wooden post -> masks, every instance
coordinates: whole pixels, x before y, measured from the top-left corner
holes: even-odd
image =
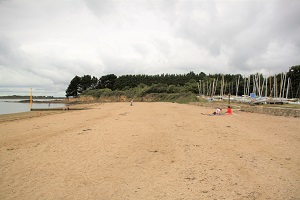
[[[30,111],[32,108],[32,88],[30,88]]]

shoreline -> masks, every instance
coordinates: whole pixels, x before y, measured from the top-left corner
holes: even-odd
[[[266,114],[276,116],[281,116],[299,118],[300,116],[300,106],[294,105],[288,107],[280,105],[275,106],[265,105],[258,105],[254,106],[252,105],[232,103],[231,106],[233,110],[240,112],[247,112],[261,114]],[[64,104],[69,106],[69,111],[80,110],[85,109],[94,105],[98,105],[114,103],[126,103],[130,104],[130,102],[112,102],[90,101],[73,101],[64,100],[57,102],[33,102],[36,103],[45,103]],[[22,116],[27,116],[25,115],[31,116],[30,112],[40,112],[38,111],[47,112],[60,112],[60,111],[64,112],[66,111],[65,107],[55,107],[53,108],[34,108],[30,111],[20,112],[16,113],[0,114],[0,122],[6,117],[11,118],[9,115],[17,116],[19,114]],[[228,104],[225,102],[191,102],[187,105],[201,106],[200,107],[210,108],[213,110],[218,107],[222,107],[225,110]],[[137,101],[134,103],[171,103],[169,102],[141,102]],[[16,102],[19,103],[24,103],[22,102]],[[16,101],[11,101],[14,102]]]
[[[92,105],[90,104],[73,104],[69,105],[70,109],[69,110],[65,110],[62,106],[61,108],[45,109],[41,108],[42,109],[34,109],[30,111],[14,113],[4,114],[0,114],[0,123],[6,122],[9,121],[13,121],[25,119],[29,118],[33,118],[38,117],[50,115],[63,113],[66,112],[70,112],[78,110],[83,110],[87,109]]]
[[[31,102],[36,103],[49,103],[58,104],[62,103],[60,104],[64,104],[68,101],[64,100],[46,100],[48,101],[40,100],[34,100]],[[7,99],[1,102],[5,102],[18,103],[30,103],[30,100],[26,99]]]

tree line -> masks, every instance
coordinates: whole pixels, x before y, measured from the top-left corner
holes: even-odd
[[[289,98],[299,98],[300,94],[299,88],[300,86],[300,65],[290,67],[288,73],[282,73],[267,77],[263,77],[262,74],[253,74],[246,77],[239,74],[205,74],[203,71],[197,74],[192,71],[185,74],[171,74],[149,75],[142,74],[134,75],[122,75],[118,77],[113,74],[104,75],[99,78],[90,75],[76,76],[71,80],[66,92],[66,97],[76,97],[90,90],[97,90],[106,89],[106,91],[127,91],[137,87],[142,88],[148,87],[147,90],[148,93],[188,93],[186,92],[210,96],[219,94],[244,95],[254,91],[258,94],[273,95],[285,91]]]

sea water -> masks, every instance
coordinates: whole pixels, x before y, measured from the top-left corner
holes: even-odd
[[[28,102],[25,103],[19,102],[23,100],[24,99],[0,99],[0,114],[10,114],[15,113],[26,112],[30,111],[30,103]],[[36,109],[41,108],[61,108],[65,107],[65,104],[59,103],[33,103],[32,106],[32,108]],[[43,100],[39,100],[41,101],[45,101],[44,98]],[[37,100],[35,99],[35,101],[39,101]]]

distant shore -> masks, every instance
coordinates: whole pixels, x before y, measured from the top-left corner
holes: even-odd
[[[19,120],[26,119],[38,117],[50,115],[62,113],[75,111],[76,110],[82,110],[87,109],[91,106],[93,106],[93,104],[70,104],[70,109],[68,110],[60,109],[60,110],[56,108],[52,109],[47,109],[47,111],[46,111],[43,109],[38,109],[30,111],[24,112],[13,113],[7,114],[0,114],[0,125],[2,121],[3,122],[14,121]]]
[[[9,95],[5,96],[0,96],[0,99],[30,99],[30,96],[14,95]],[[65,97],[61,97],[47,96],[34,96],[31,98],[36,99],[65,99]]]
[[[50,97],[38,96],[34,96],[32,99],[33,102],[36,103],[67,103],[68,101],[68,99],[61,97]],[[29,103],[30,101],[30,97],[28,96],[0,96],[0,100],[2,100],[6,102],[14,102],[25,103]]]

